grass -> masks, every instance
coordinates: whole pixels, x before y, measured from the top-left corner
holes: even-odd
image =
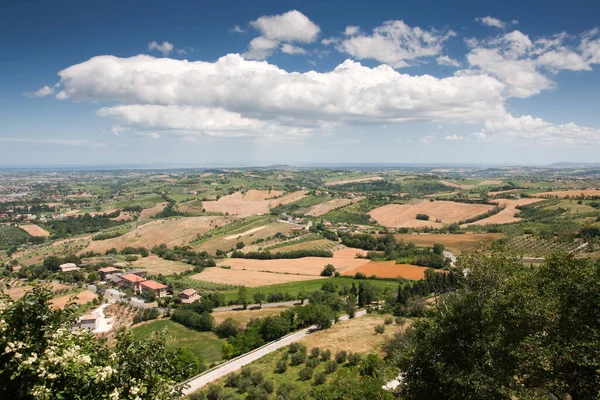
[[[323,279],[319,279],[315,280],[311,280],[294,282],[251,288],[247,289],[249,299],[257,292],[263,292],[266,296],[270,293],[288,293],[293,296],[296,296],[302,290],[309,292],[320,290],[322,286],[327,280]],[[400,282],[391,280],[364,280],[364,282],[368,282],[382,289],[389,288],[396,290]],[[339,277],[337,278],[330,278],[339,286],[345,285],[352,286],[353,281],[357,287],[360,281],[349,277]],[[238,289],[223,291],[228,300],[235,300],[238,296]]]
[[[204,363],[209,364],[220,361],[222,358],[221,346],[224,341],[211,332],[198,332],[170,320],[157,320],[137,326],[131,329],[134,335],[138,339],[142,339],[146,338],[152,333],[167,329],[167,347],[173,349],[186,347],[193,351]]]

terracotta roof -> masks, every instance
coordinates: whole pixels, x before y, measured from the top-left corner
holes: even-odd
[[[182,293],[183,294],[190,296],[198,293],[197,292],[197,291],[193,289],[190,288],[190,289],[183,290]]]
[[[119,270],[113,267],[104,267],[106,268],[101,268],[97,271],[102,272],[115,272]]]
[[[167,286],[152,280],[142,281],[141,285],[147,288],[155,290],[165,289],[168,287]]]
[[[127,274],[120,277],[124,280],[126,280],[132,282],[144,282],[145,280],[145,278],[140,277],[134,274]]]

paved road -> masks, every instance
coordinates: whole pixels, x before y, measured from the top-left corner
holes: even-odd
[[[266,345],[227,362],[187,382],[188,387],[184,391],[184,395],[188,395],[200,389],[206,385],[227,375],[254,361],[255,361],[270,353],[299,340],[310,334],[316,330],[316,326],[312,326],[288,335],[277,341],[272,342]],[[356,312],[355,317],[360,317],[366,314],[366,310]],[[343,316],[338,319],[342,321],[349,319],[348,316]]]
[[[300,303],[297,299],[292,301],[283,302],[265,303],[262,304],[262,308],[270,308],[286,306],[291,306],[300,305]],[[235,305],[231,306],[213,308],[213,312],[232,311],[236,311],[243,310],[243,306],[239,305]],[[259,304],[249,304],[247,309],[260,309]],[[307,301],[304,302],[307,304]]]

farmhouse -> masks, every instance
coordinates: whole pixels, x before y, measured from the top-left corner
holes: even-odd
[[[99,268],[98,272],[101,280],[105,280],[112,276],[113,275],[118,272],[118,269],[117,269],[113,267],[105,267],[100,269]]]
[[[142,293],[152,292],[159,298],[165,297],[167,294],[167,286],[157,282],[153,280],[147,280],[140,283]]]
[[[138,276],[134,274],[126,274],[121,276],[122,281],[121,284],[126,287],[132,289],[135,293],[139,293],[140,291],[140,284],[146,280],[146,279]]]
[[[291,231],[294,232],[299,232],[303,230],[305,228],[302,226],[298,225],[294,225],[291,227]]]
[[[71,272],[78,271],[79,269],[75,263],[64,263],[59,266],[60,270],[60,272],[64,273],[67,272]]]
[[[193,303],[195,301],[200,299],[200,295],[196,292],[196,290],[190,288],[183,291],[179,294],[182,303],[187,304]]]
[[[86,330],[94,330],[97,328],[98,324],[98,319],[95,313],[91,313],[80,318],[77,322],[75,326],[77,328],[78,328]]]

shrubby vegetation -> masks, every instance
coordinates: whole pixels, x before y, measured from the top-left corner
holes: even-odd
[[[137,398],[168,399],[182,395],[178,383],[197,371],[197,364],[180,351],[170,351],[166,349],[166,339],[164,334],[156,335],[146,340],[135,340],[130,333],[119,331],[116,336],[116,344],[110,347],[103,341],[97,339],[90,333],[70,330],[75,318],[74,310],[68,306],[65,310],[51,308],[49,302],[52,296],[51,291],[38,286],[18,300],[14,301],[4,294],[0,294],[0,348],[4,349],[0,356],[0,398],[25,398],[48,399],[52,398],[83,399],[115,398],[132,400]]]
[[[268,251],[262,251],[250,252],[246,253],[239,251],[234,251],[231,256],[231,258],[258,259],[262,260],[277,259],[291,259],[307,257],[333,257],[333,253],[331,251],[314,249],[307,249],[303,250],[298,250],[287,252],[278,252],[272,253]]]
[[[518,398],[555,398],[590,399],[599,397],[600,375],[598,364],[600,357],[600,288],[600,264],[566,255],[551,255],[542,266],[524,269],[519,257],[497,250],[489,255],[478,253],[464,257],[459,262],[459,268],[468,273],[460,279],[460,286],[455,294],[442,297],[441,302],[431,317],[415,321],[405,336],[400,334],[386,345],[387,358],[404,372],[399,395],[405,399],[444,398],[450,393],[457,398],[497,399]]]
[[[445,257],[443,253],[445,249],[444,244],[437,244],[432,247],[418,247],[413,243],[406,244],[402,241],[398,241],[392,234],[377,237],[366,234],[344,234],[342,237],[342,243],[349,247],[358,248],[369,251],[367,257],[373,259],[396,260],[401,263],[407,263],[435,268],[444,268],[449,266],[449,262]]]
[[[115,221],[111,219],[120,216],[120,210],[117,210],[115,213],[98,215],[92,216],[88,213],[74,217],[61,220],[51,220],[41,225],[41,226],[50,231],[53,238],[64,238],[79,234],[92,233],[112,227],[122,225],[123,221]]]
[[[205,251],[197,252],[191,250],[191,246],[176,246],[172,249],[169,249],[164,243],[152,248],[151,252],[162,258],[167,260],[184,262],[199,268],[200,269],[194,272],[200,272],[203,268],[216,266],[215,261]]]

